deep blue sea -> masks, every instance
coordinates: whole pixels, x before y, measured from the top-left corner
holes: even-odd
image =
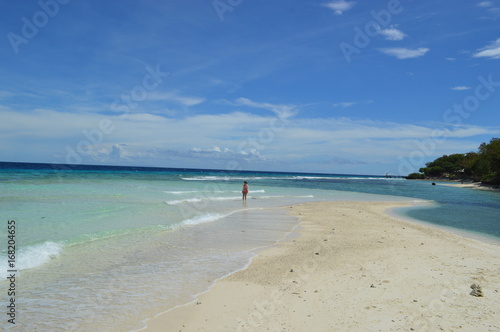
[[[411,181],[380,176],[338,175],[266,172],[235,172],[207,170],[90,166],[8,163],[0,163],[0,244],[1,302],[3,307],[13,297],[8,295],[8,221],[15,221],[16,325],[8,324],[5,316],[0,323],[0,327],[17,331],[78,331],[84,329],[104,331],[124,331],[138,329],[153,315],[193,300],[196,294],[204,291],[218,279],[245,267],[258,250],[272,245],[292,232],[299,220],[287,215],[282,207],[311,201],[391,201],[412,202],[414,206],[393,211],[397,215],[463,232],[493,242],[500,242],[500,192],[487,191],[432,185],[427,181]],[[250,190],[246,203],[241,200],[242,181],[248,181]]]

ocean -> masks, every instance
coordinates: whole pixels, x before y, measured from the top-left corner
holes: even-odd
[[[258,251],[294,235],[299,220],[288,215],[283,207],[313,201],[391,201],[411,202],[413,206],[392,211],[396,216],[442,227],[490,242],[500,243],[500,192],[432,185],[427,181],[415,181],[379,176],[204,170],[131,167],[75,166],[62,167],[46,164],[0,163],[0,240],[0,302],[4,311],[0,325],[4,330],[21,331],[132,331],[141,329],[148,318],[194,300],[197,294],[204,292],[220,278],[246,267]],[[248,181],[250,190],[246,203],[240,198],[243,181]],[[15,324],[7,321],[14,316]]]

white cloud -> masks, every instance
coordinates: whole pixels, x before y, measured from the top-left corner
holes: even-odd
[[[120,116],[120,119],[129,120],[127,121],[146,122],[153,122],[164,121],[167,119],[165,118],[160,116],[147,113],[137,113],[135,114],[124,114]]]
[[[157,92],[153,92],[148,95],[148,100],[152,100],[169,101],[185,106],[194,106],[203,103],[205,100],[205,98],[189,96],[180,95],[180,92],[176,90],[162,93]]]
[[[23,113],[0,109],[0,130],[2,141],[7,142],[0,147],[0,155],[6,156],[23,154],[38,161],[53,162],[68,162],[68,146],[75,151],[83,147],[86,152],[71,156],[70,161],[80,161],[84,163],[131,164],[148,166],[225,168],[230,162],[234,162],[246,169],[280,170],[306,168],[312,160],[324,160],[335,157],[345,160],[358,160],[361,154],[368,166],[378,162],[397,161],[398,156],[408,154],[408,147],[416,140],[426,140],[436,134],[437,126],[423,126],[399,123],[341,118],[289,118],[279,126],[272,125],[276,117],[273,113],[261,115],[238,112],[226,114],[197,115],[174,119],[136,113],[136,117],[124,118],[120,115],[105,115],[93,113],[74,114],[49,110],[40,110]],[[472,126],[460,126],[441,130],[442,134],[452,145],[459,139],[475,138],[480,135],[500,135],[500,129]],[[278,105],[253,102],[245,98],[241,104],[274,109]],[[106,133],[98,132],[100,122],[105,119],[110,122],[114,129]],[[85,143],[93,138],[95,144]]]
[[[208,150],[208,151],[217,152],[221,152],[221,151],[220,147],[216,146],[214,146],[214,148]],[[225,150],[230,150],[227,148],[225,148]]]
[[[271,111],[280,118],[284,118],[285,119],[293,116],[298,113],[296,105],[287,105],[275,104],[255,102],[249,99],[245,98],[239,98],[232,104],[240,106],[249,106],[247,107],[266,109]]]
[[[479,7],[490,7],[494,4],[490,1],[483,1],[479,3],[476,5]]]
[[[250,149],[249,151],[241,150],[236,151],[236,152],[231,149],[227,147],[222,148],[218,146],[214,146],[213,148],[208,148],[192,147],[189,151],[196,154],[204,155],[204,157],[233,158],[237,156],[239,157],[243,156],[247,156],[253,152],[251,151],[257,151],[254,149]]]
[[[110,153],[108,154],[114,159],[124,159],[128,157],[126,155],[127,153],[125,149],[125,145],[123,144],[116,144],[112,146],[112,149]]]
[[[454,87],[451,87],[451,90],[459,91],[468,90],[472,88],[468,86],[467,86],[458,86]]]
[[[340,107],[341,108],[346,108],[351,107],[355,105],[362,104],[367,105],[373,103],[373,100],[369,100],[365,101],[358,101],[344,102],[340,102],[332,104],[332,107],[336,108]]]
[[[321,139],[328,140],[331,144],[335,145],[337,141],[349,141],[354,144],[358,144],[364,140],[389,140],[412,139],[423,139],[431,137],[435,134],[436,128],[440,128],[439,124],[434,127],[399,123],[364,120],[355,120],[343,117],[344,118],[328,118],[304,120],[293,122],[290,129],[288,129],[284,132],[287,138],[298,143],[302,140],[304,143],[313,142]],[[499,128],[492,129],[474,126],[450,127],[443,126],[442,132],[443,136],[460,138],[481,135],[493,134],[498,132]]]
[[[353,106],[358,103],[354,102],[339,102],[341,103],[336,103],[332,105],[334,107],[338,107],[345,108]]]
[[[494,5],[495,4],[491,1],[483,1],[479,3],[478,2],[477,6],[480,7],[487,9],[487,13],[488,11],[491,15],[490,19],[496,20],[499,16],[500,18],[500,8],[498,7],[493,7]]]
[[[405,48],[381,48],[383,49],[378,49],[385,54],[389,55],[394,56],[399,59],[407,59],[420,57],[425,55],[429,50],[428,48],[409,49]]]
[[[338,1],[332,1],[328,3],[322,4],[326,7],[329,8],[334,11],[336,15],[342,15],[343,13],[344,12],[353,8],[356,3],[355,1],[336,0]]]
[[[115,129],[104,136],[102,141],[111,144],[124,144],[128,146],[145,146],[161,148],[174,147],[189,149],[197,147],[203,151],[220,152],[239,151],[238,146],[249,138],[256,137],[262,132],[270,128],[270,122],[274,117],[235,112],[228,114],[198,115],[175,120],[166,118],[160,121],[131,121],[118,115],[76,114],[46,110],[41,110],[28,113],[0,111],[0,117],[5,120],[0,123],[0,132],[14,142],[16,138],[21,138],[28,132],[41,143],[45,140],[51,141],[55,138],[63,138],[65,144],[88,138],[82,133],[83,129],[89,132],[98,128],[101,120],[106,119],[114,125]],[[295,145],[305,138],[308,143],[320,139],[326,140],[347,139],[381,139],[424,138],[430,136],[435,128],[406,124],[365,120],[354,120],[344,117],[339,118],[288,119],[289,124],[281,131],[275,133],[276,139],[283,135]],[[470,126],[451,129],[447,132],[447,136],[462,137],[480,134],[489,134],[488,129]],[[263,136],[262,140],[272,140]],[[66,128],[73,123],[69,130]]]
[[[477,52],[473,54],[473,57],[479,58],[480,57],[484,57],[492,59],[500,59],[500,38],[488,45],[482,48],[477,50]]]
[[[494,7],[496,8],[489,8],[488,11],[495,16],[495,18],[499,16],[500,14],[500,8],[498,7]]]
[[[379,29],[378,33],[385,37],[388,40],[396,41],[403,40],[407,35],[400,30],[395,27],[397,26],[391,26],[390,28],[386,29]]]
[[[368,163],[357,160],[347,159],[335,156],[328,161],[332,163],[332,164],[341,165],[363,165]]]
[[[0,91],[0,99],[4,99],[15,96],[17,95],[12,92],[8,91]]]

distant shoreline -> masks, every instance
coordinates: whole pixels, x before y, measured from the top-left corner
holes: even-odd
[[[481,182],[464,181],[443,179],[435,178],[437,179],[407,179],[410,181],[426,181],[431,183],[435,183],[437,185],[453,187],[466,188],[474,189],[478,190],[495,191],[500,191],[500,186],[485,184]],[[444,183],[438,183],[440,182],[446,182]]]
[[[453,187],[466,188],[474,189],[479,190],[496,191],[500,191],[500,187],[499,186],[484,184],[480,182],[462,182],[454,180],[436,180],[438,181],[442,181],[451,182],[449,183],[435,183],[438,185]]]
[[[500,191],[500,187],[491,185],[487,185],[479,183],[464,183],[462,184],[459,183],[455,184],[440,184],[438,185],[453,187],[467,188],[479,190],[492,191]]]

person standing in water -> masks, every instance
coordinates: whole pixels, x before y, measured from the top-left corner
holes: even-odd
[[[248,185],[246,181],[244,181],[242,192],[242,200],[245,201],[246,201],[247,195],[249,190],[248,189]]]

